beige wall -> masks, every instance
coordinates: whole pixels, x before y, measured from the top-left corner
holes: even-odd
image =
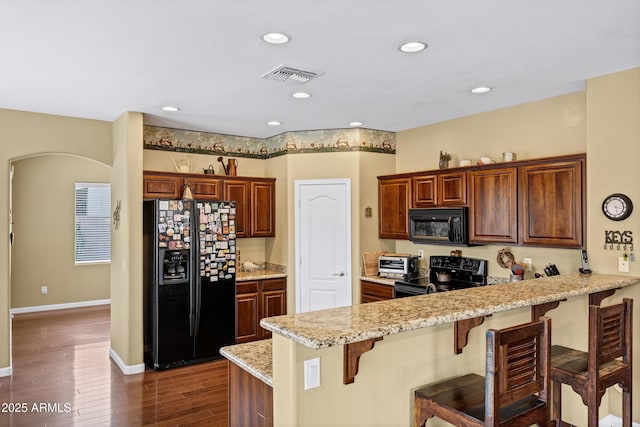
[[[524,159],[566,154],[583,153],[586,149],[586,115],[585,92],[575,93],[462,118],[400,132],[396,136],[397,151],[396,160],[397,172],[404,172],[437,169],[440,151],[452,154],[451,166],[458,166],[459,159],[469,159],[475,162],[482,156],[488,156],[498,161],[502,156],[502,152],[509,151],[515,152],[519,159]]]
[[[13,162],[15,169],[13,181],[13,199],[12,203],[14,240],[12,251],[11,308],[18,308],[110,299],[110,264],[98,264],[76,265],[74,260],[75,182],[109,183],[111,168],[99,162],[82,157],[67,155],[40,155]],[[48,295],[41,295],[41,286],[48,286]]]
[[[113,123],[113,161],[111,199],[112,207],[121,201],[120,224],[118,230],[112,229],[111,295],[111,349],[126,366],[125,370],[130,369],[134,372],[144,370],[143,353],[143,280],[142,212],[143,198],[142,192],[143,152],[143,122],[141,113],[125,113]]]
[[[601,220],[600,206],[603,196],[615,192],[625,192],[635,200],[639,199],[640,188],[637,164],[640,134],[640,69],[588,80],[586,93],[578,93],[402,132],[397,135],[397,172],[437,168],[439,150],[474,159],[483,155],[497,157],[504,150],[516,151],[520,159],[581,152],[587,152],[587,238],[593,270],[604,273],[617,273],[617,254],[602,250],[603,230],[609,228],[637,230],[636,213],[622,223]],[[360,358],[360,368],[354,384],[342,385],[342,350],[340,346],[319,350],[312,350],[278,336],[274,338],[274,413],[276,426],[405,426],[411,424],[411,389],[443,377],[470,371],[483,372],[484,348],[484,331],[490,327],[501,327],[527,321],[529,316],[528,310],[522,309],[492,316],[481,326],[471,331],[469,343],[461,355],[452,355],[453,330],[450,324],[387,337]],[[557,344],[587,348],[587,297],[583,296],[570,299],[548,314],[552,319],[552,340]],[[537,270],[547,262],[556,262],[561,271],[576,271],[579,265],[579,252],[574,250],[513,247],[515,257],[531,256]],[[567,389],[563,394],[563,416],[574,425],[586,425],[586,409],[576,394]],[[321,357],[321,388],[303,391],[303,361],[313,357]],[[486,246],[479,248],[463,248],[464,255],[484,257],[491,261],[490,274],[500,275],[495,259],[499,246]],[[620,413],[619,391],[611,390],[602,402],[601,415]],[[442,254],[444,247],[393,241],[397,250],[413,252],[422,247],[426,253]],[[619,302],[624,296],[640,300],[640,285],[615,292],[604,304]],[[640,420],[640,399],[633,402],[634,421]],[[634,389],[640,386],[640,374],[636,368],[634,375]],[[633,366],[640,366],[640,352],[635,352]],[[638,274],[638,262],[631,264],[631,274]],[[634,330],[640,329],[640,317],[635,315]],[[634,347],[639,348],[640,334],[634,334]],[[435,426],[444,425],[436,421],[429,421]],[[625,154],[614,155],[613,148]]]
[[[640,236],[640,176],[638,161],[640,157],[640,67],[632,70],[591,79],[587,83],[587,110],[589,119],[587,129],[587,149],[589,164],[587,184],[588,188],[588,208],[587,237],[591,266],[595,271],[617,273],[618,259],[623,251],[604,249],[604,230],[627,230],[632,232],[638,248]],[[618,222],[608,221],[601,213],[601,201],[610,193],[626,193],[636,205],[635,210],[628,219]],[[636,314],[634,318],[634,389],[639,391],[640,381],[639,356],[640,342],[640,317]],[[621,415],[621,394],[614,390],[607,394],[610,398],[609,409],[613,414]],[[636,390],[634,397],[633,415],[636,422],[640,419],[640,400]],[[640,275],[640,262],[630,262],[630,274]],[[634,312],[638,313],[639,301],[637,291]]]
[[[0,109],[1,149],[0,156],[0,199],[5,207],[9,207],[9,168],[11,161],[36,154],[51,153],[71,153],[97,160],[107,165],[111,165],[111,124],[106,122]],[[8,208],[0,209],[0,252],[0,374],[10,366],[10,337],[9,308],[11,298],[10,294],[9,231],[9,217]]]

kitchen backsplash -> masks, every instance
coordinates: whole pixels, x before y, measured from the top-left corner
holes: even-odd
[[[264,270],[271,271],[279,273],[286,273],[286,265],[275,264],[267,262],[256,262],[246,261],[248,262],[243,262],[237,267],[238,272],[252,272]]]

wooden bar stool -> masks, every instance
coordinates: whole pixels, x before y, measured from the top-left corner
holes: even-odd
[[[557,426],[571,426],[561,420],[561,383],[570,385],[581,397],[583,402],[588,408],[588,427],[597,427],[599,419],[599,406],[606,389],[619,383],[623,392],[623,427],[631,427],[632,371],[632,299],[624,299],[622,303],[605,307],[589,305],[589,336],[588,353],[557,345],[551,347],[551,378],[553,385],[553,418]]]
[[[550,383],[549,371],[550,365],[550,319],[542,317],[537,321],[500,330],[487,330],[486,371],[486,378],[476,374],[470,374],[425,386],[415,391],[414,398],[414,427],[424,426],[428,418],[435,416],[457,426],[508,426],[513,427],[534,425],[549,426],[550,410],[547,400]]]

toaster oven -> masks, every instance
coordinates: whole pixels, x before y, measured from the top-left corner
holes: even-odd
[[[378,275],[382,277],[393,278],[407,278],[416,276],[418,273],[418,256],[402,255],[385,255],[383,256],[379,256],[378,261]]]

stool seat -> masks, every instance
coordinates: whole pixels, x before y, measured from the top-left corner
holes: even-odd
[[[586,383],[588,379],[588,352],[586,352],[558,345],[553,345],[551,349],[552,369],[554,372],[553,376],[559,377],[564,373],[576,378],[580,378]],[[618,374],[623,369],[628,366],[621,361],[616,359],[600,365],[598,376],[605,382],[608,377]]]
[[[550,382],[550,319],[543,317],[536,321],[499,330],[491,329],[487,331],[486,362],[485,376],[472,373],[419,387],[414,392],[414,427],[424,426],[429,418],[436,417],[459,427],[499,426],[526,427],[536,424],[542,427],[549,426],[550,414],[548,402],[548,394]]]
[[[415,395],[421,398],[435,401],[441,406],[455,410],[467,415],[470,422],[475,422],[479,426],[485,426],[485,391],[486,381],[485,377],[477,374],[468,374],[463,376],[425,386],[415,391]],[[547,402],[533,395],[499,409],[499,425],[505,425],[517,416],[523,413],[537,410],[546,406]],[[435,416],[439,416],[437,410]]]

